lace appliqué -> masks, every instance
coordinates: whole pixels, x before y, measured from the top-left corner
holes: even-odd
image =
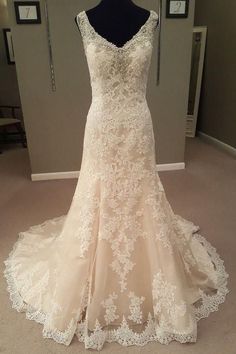
[[[145,299],[145,297],[143,296],[139,297],[134,294],[134,292],[129,292],[128,296],[130,299],[131,300],[131,304],[129,305],[130,313],[131,313],[128,317],[128,318],[136,323],[142,323],[142,314],[141,305]]]
[[[114,321],[114,320],[119,318],[119,316],[115,313],[117,308],[115,304],[114,305],[114,300],[118,298],[118,295],[113,292],[113,293],[109,295],[108,299],[102,301],[101,303],[102,305],[105,309],[106,313],[104,316],[105,320],[107,325]]]
[[[152,285],[153,286],[152,291],[154,301],[155,299],[154,310],[154,314],[158,317],[160,317],[160,321],[161,327],[166,328],[166,330],[170,330],[170,327],[173,331],[172,325],[179,317],[183,317],[185,314],[187,309],[186,302],[182,301],[178,304],[176,301],[176,291],[177,287],[166,280],[162,270],[160,270],[155,274]]]

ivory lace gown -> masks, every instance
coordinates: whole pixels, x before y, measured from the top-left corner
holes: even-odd
[[[51,339],[68,346],[75,335],[88,348],[101,349],[105,342],[116,341],[122,345],[143,345],[150,341],[157,341],[165,345],[174,340],[184,343],[197,341],[197,321],[215,311],[228,293],[227,282],[228,275],[222,260],[213,246],[197,232],[200,228],[172,211],[156,169],[153,127],[150,113],[146,99],[146,86],[153,45],[153,40],[158,18],[156,11],[151,9],[149,18],[136,34],[120,48],[97,33],[89,22],[85,11],[81,11],[77,17],[90,74],[92,93],[92,102],[88,112],[84,137],[83,154],[80,173],[71,205],[67,214],[44,222],[20,234],[7,260],[5,272],[13,308],[20,312],[26,312],[26,318],[43,324],[43,337]]]

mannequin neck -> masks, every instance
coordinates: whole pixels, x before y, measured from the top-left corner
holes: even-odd
[[[128,7],[130,8],[135,6],[135,4],[131,1],[133,0],[101,0],[99,4],[99,6],[112,9],[118,9],[122,7]]]

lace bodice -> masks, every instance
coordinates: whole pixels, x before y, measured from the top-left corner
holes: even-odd
[[[116,104],[121,101],[123,106],[126,102],[130,104],[130,100],[144,99],[146,94],[146,88],[148,73],[153,45],[154,31],[158,23],[158,14],[152,9],[148,18],[136,34],[121,47],[117,46],[100,35],[96,31],[90,23],[85,11],[80,12],[77,16],[77,21],[82,37],[85,52],[89,69],[93,100],[99,99],[103,101],[112,100]]]

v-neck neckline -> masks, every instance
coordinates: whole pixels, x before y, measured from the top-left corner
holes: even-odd
[[[83,13],[88,25],[93,33],[101,40],[107,45],[114,49],[119,50],[121,51],[126,49],[131,43],[135,41],[135,40],[141,33],[146,27],[150,20],[152,16],[152,10],[150,10],[149,16],[145,22],[134,35],[121,46],[118,46],[112,42],[108,40],[97,32],[90,22],[88,18],[87,14],[85,10],[82,10]]]

